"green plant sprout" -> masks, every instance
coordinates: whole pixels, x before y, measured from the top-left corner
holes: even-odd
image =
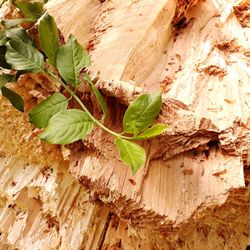
[[[90,66],[91,60],[88,54],[77,41],[75,37],[71,34],[66,43],[60,46],[59,41],[58,29],[53,17],[44,11],[42,3],[38,2],[33,2],[19,1],[13,5],[20,10],[25,17],[20,19],[6,19],[1,21],[0,30],[0,65],[1,69],[10,69],[15,71],[15,75],[0,73],[0,88],[3,96],[7,98],[15,108],[22,112],[24,111],[24,102],[22,97],[6,86],[7,83],[16,81],[18,75],[26,73],[41,73],[46,75],[58,83],[70,94],[70,98],[74,98],[82,109],[68,109],[69,100],[61,93],[55,92],[31,110],[28,114],[30,122],[34,124],[37,128],[43,129],[39,136],[40,138],[48,143],[64,145],[83,139],[92,132],[94,125],[98,126],[115,137],[115,144],[118,150],[121,160],[130,167],[133,175],[137,173],[138,169],[145,164],[146,158],[145,150],[139,145],[132,141],[137,140],[145,140],[161,134],[168,127],[164,124],[154,124],[154,121],[159,114],[162,104],[162,100],[161,93],[157,92],[152,94],[142,94],[131,103],[124,114],[123,121],[123,133],[118,133],[106,127],[103,123],[108,114],[108,111],[105,100],[87,73],[82,73],[84,69]],[[101,108],[103,115],[101,121],[94,117],[77,95],[75,90],[81,83],[80,76],[84,79],[85,83],[89,85],[91,91],[95,96]],[[40,45],[38,48],[29,34],[20,24],[31,22],[37,28]]]

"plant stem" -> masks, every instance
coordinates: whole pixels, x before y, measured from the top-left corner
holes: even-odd
[[[102,128],[104,130],[116,137],[123,138],[123,139],[132,140],[133,138],[134,137],[130,137],[124,136],[113,131],[109,129],[105,126],[91,114],[87,108],[82,102],[78,96],[64,83],[59,79],[51,72],[45,69],[43,73],[47,74],[48,75],[62,85],[67,92],[77,101],[82,108],[89,116],[92,120],[92,121]]]

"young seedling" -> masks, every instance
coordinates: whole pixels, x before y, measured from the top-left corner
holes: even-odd
[[[82,109],[68,109],[69,100],[61,93],[54,93],[45,100],[39,104],[28,113],[29,121],[44,131],[38,136],[43,140],[49,143],[63,145],[72,143],[76,141],[84,139],[87,135],[91,133],[95,125],[99,126],[106,131],[114,136],[116,145],[121,159],[124,163],[130,166],[133,175],[135,175],[140,167],[143,166],[146,160],[146,154],[144,149],[133,141],[140,140],[146,140],[161,134],[166,129],[166,125],[162,124],[154,124],[154,120],[158,116],[161,109],[162,101],[161,93],[146,94],[142,94],[131,103],[125,113],[123,119],[123,133],[117,133],[103,125],[103,120],[108,116],[108,110],[104,98],[95,85],[87,73],[83,73],[83,78],[96,98],[103,112],[103,116],[101,121],[94,117],[77,95],[75,91],[81,83],[80,76],[83,70],[91,65],[91,61],[89,55],[78,42],[75,37],[71,34],[65,44],[59,45],[58,31],[57,26],[52,16],[44,12],[42,6],[37,3],[29,3],[25,1],[20,1],[15,5],[24,14],[25,18],[8,20],[2,20],[0,32],[0,48],[1,68],[15,70],[17,75],[23,72],[30,73],[41,73],[46,75],[61,85],[63,89],[67,91],[71,97],[77,101]],[[7,98],[15,108],[23,112],[24,108],[24,103],[22,97],[7,87],[7,83],[15,81],[15,76],[8,74],[0,74],[0,87],[3,96]],[[34,42],[27,31],[19,25],[27,21],[34,23],[37,27],[40,47],[34,46]],[[59,74],[54,74],[57,70]]]

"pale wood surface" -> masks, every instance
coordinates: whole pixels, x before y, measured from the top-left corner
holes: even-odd
[[[245,249],[249,243],[249,167],[249,78],[247,70],[249,33],[238,13],[239,22],[233,11],[234,1],[198,1],[197,5],[184,11],[183,1],[158,1],[152,8],[148,8],[156,1],[107,1],[103,4],[98,1],[94,1],[52,0],[48,7],[60,26],[65,37],[72,31],[86,46],[91,40],[92,75],[100,75],[99,88],[104,90],[112,115],[106,124],[119,131],[124,106],[120,102],[127,104],[139,93],[161,88],[164,93],[164,108],[158,120],[172,125],[165,135],[144,144],[149,156],[146,166],[140,170],[136,177],[132,177],[130,171],[118,159],[111,136],[98,129],[82,143],[72,145],[69,162],[67,149],[48,145],[37,139],[38,130],[28,123],[26,114],[20,115],[1,97],[0,108],[0,249],[73,249],[225,249]],[[38,75],[29,75],[17,82],[16,89],[24,95],[27,109],[56,89],[51,89],[47,80]],[[183,15],[192,19],[176,38],[173,34],[169,22],[178,23]],[[99,110],[91,98],[95,115],[99,115]],[[123,41],[113,36],[129,38]],[[181,12],[173,9],[176,3]],[[116,63],[118,54],[122,63]],[[133,36],[138,40],[132,41]],[[106,53],[110,52],[108,59]]]
[[[234,249],[245,250],[246,246],[250,244],[248,235],[250,230],[249,220],[250,212],[249,201],[250,197],[249,185],[244,189],[238,189],[230,192],[228,199],[222,206],[212,206],[204,211],[201,206],[199,216],[193,217],[181,227],[163,231],[163,236],[149,228],[140,229],[132,226],[134,218],[130,218],[125,221],[116,216],[108,207],[99,202],[91,203],[89,199],[89,191],[82,188],[68,172],[68,162],[62,159],[61,150],[55,146],[50,147],[39,140],[35,137],[36,130],[28,123],[26,115],[21,115],[9,105],[6,100],[1,99],[0,104],[0,191],[0,248],[4,250],[16,249],[21,250],[33,249],[48,250],[93,250],[98,249],[107,250],[116,250],[120,249],[131,250],[148,250],[161,249],[165,250],[180,249],[226,249]],[[250,179],[249,169],[245,168],[246,184]],[[218,178],[223,178],[223,174],[218,174]],[[189,186],[190,191],[194,190]]]
[[[76,4],[75,0],[60,2],[62,7],[58,12],[56,0],[48,3],[48,9],[60,26],[65,37],[71,32],[90,49],[92,60],[91,72],[93,76],[98,75],[101,81],[98,86],[108,95],[116,97],[110,100],[111,117],[106,125],[119,131],[123,109],[116,100],[129,101],[140,92],[161,89],[164,93],[164,106],[158,121],[170,124],[170,128],[164,136],[144,144],[149,156],[146,166],[133,178],[127,168],[118,160],[112,137],[98,129],[84,143],[86,147],[73,149],[70,170],[73,176],[91,191],[92,196],[112,205],[121,216],[127,218],[133,217],[134,224],[151,225],[160,229],[168,228],[186,221],[198,210],[206,209],[210,205],[223,203],[227,197],[228,190],[244,186],[243,164],[248,158],[249,135],[248,122],[250,111],[248,56],[249,42],[249,32],[247,28],[243,28],[233,11],[238,2],[217,0],[209,1],[192,1],[185,7],[185,1],[114,1],[99,2],[89,8],[83,20],[77,19],[73,11],[70,17],[62,18],[68,6],[76,6],[77,10],[86,8],[85,4]],[[185,26],[179,31],[181,19],[186,16]],[[86,32],[91,39],[87,43]],[[131,178],[137,184],[131,184]],[[174,31],[171,22],[175,25]]]

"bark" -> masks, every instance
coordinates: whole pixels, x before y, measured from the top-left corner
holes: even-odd
[[[140,93],[161,89],[164,93],[164,105],[158,120],[171,126],[163,136],[143,143],[148,155],[147,163],[134,178],[130,171],[118,158],[112,137],[97,128],[86,140],[74,144],[68,149],[45,144],[35,136],[40,132],[27,122],[27,115],[20,116],[2,97],[0,104],[0,179],[0,225],[1,249],[190,249],[245,249],[249,243],[249,188],[250,100],[247,67],[249,52],[249,26],[247,22],[249,5],[247,1],[186,1],[165,0],[151,1],[101,1],[51,0],[47,5],[48,10],[55,18],[65,38],[72,32],[90,52],[92,60],[91,75],[99,78],[98,86],[106,96],[110,117],[106,122],[107,126],[117,131],[121,130],[122,116],[126,106]],[[26,111],[56,89],[51,89],[47,79],[40,75],[30,75],[21,78],[15,89],[25,95]],[[99,115],[100,111],[94,99],[86,94],[84,84],[80,89],[88,100],[95,115]]]

